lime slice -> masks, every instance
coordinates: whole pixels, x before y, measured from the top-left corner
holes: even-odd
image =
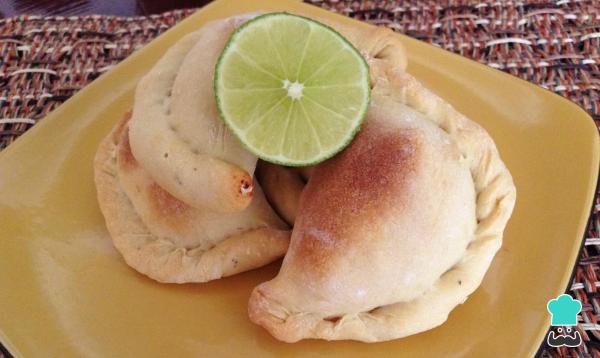
[[[217,103],[222,119],[246,147],[257,156],[269,162],[291,166],[311,165],[331,157],[348,145],[358,130],[366,114],[370,98],[369,71],[367,63],[356,49],[336,31],[311,19],[285,13],[273,13],[257,17],[247,22],[234,32],[223,50],[216,67],[214,87]]]

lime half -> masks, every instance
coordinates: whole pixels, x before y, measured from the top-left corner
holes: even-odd
[[[217,103],[222,119],[245,146],[258,157],[270,162],[291,166],[299,166],[315,164],[332,156],[348,145],[358,130],[366,114],[370,98],[369,71],[367,63],[351,43],[334,30],[314,20],[285,13],[272,13],[257,17],[247,22],[234,32],[223,50],[216,67],[214,87]]]

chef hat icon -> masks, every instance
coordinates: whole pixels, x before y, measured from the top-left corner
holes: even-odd
[[[577,324],[577,315],[582,309],[581,301],[573,299],[569,294],[563,294],[554,299],[550,300],[547,305],[547,311],[552,315],[551,324],[553,326],[572,326]]]

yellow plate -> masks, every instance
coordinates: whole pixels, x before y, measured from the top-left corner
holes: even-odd
[[[169,285],[155,283],[127,267],[111,244],[98,208],[92,178],[92,160],[98,142],[131,105],[134,85],[171,44],[207,21],[254,10],[286,10],[333,18],[360,26],[368,26],[298,2],[274,0],[241,1],[221,0],[207,6],[136,53],[67,102],[0,154],[0,339],[16,356],[101,356],[105,357],[182,356],[305,356],[435,356],[525,356],[534,354],[550,322],[545,303],[565,290],[583,235],[598,171],[598,135],[594,123],[581,108],[545,90],[492,69],[409,38],[402,38],[410,54],[409,71],[465,114],[489,130],[514,177],[518,192],[517,206],[506,232],[504,244],[480,288],[461,306],[452,312],[444,326],[404,339],[383,343],[305,341],[295,344],[281,344],[247,319],[246,306],[251,288],[277,274],[277,265],[207,284]]]

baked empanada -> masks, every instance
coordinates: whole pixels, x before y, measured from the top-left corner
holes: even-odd
[[[479,285],[501,243],[503,231],[514,205],[516,193],[510,174],[500,159],[493,141],[483,129],[463,116],[400,69],[386,68],[375,82],[370,110],[363,128],[349,147],[335,157],[317,166],[300,197],[290,246],[277,277],[253,290],[249,303],[249,318],[265,328],[280,341],[293,342],[308,338],[332,340],[350,339],[371,342],[395,339],[430,329],[443,323],[452,309],[463,302]]]
[[[122,121],[102,143],[96,156],[95,173],[99,202],[114,243],[130,266],[156,280],[163,282],[202,282],[234,274],[264,265],[283,255],[289,243],[289,228],[269,206],[259,185],[252,180],[257,158],[242,148],[238,141],[229,134],[217,114],[212,89],[212,72],[218,55],[233,30],[251,15],[211,23],[178,41],[143,79],[137,88],[132,119]]]
[[[253,200],[248,207],[240,212],[225,214],[192,207],[174,197],[152,180],[131,153],[127,133],[127,118],[124,118],[102,142],[95,159],[95,178],[99,202],[114,244],[129,265],[138,271],[160,282],[203,282],[231,275],[265,265],[282,256],[288,247],[290,231],[268,205],[259,186],[255,187]]]

